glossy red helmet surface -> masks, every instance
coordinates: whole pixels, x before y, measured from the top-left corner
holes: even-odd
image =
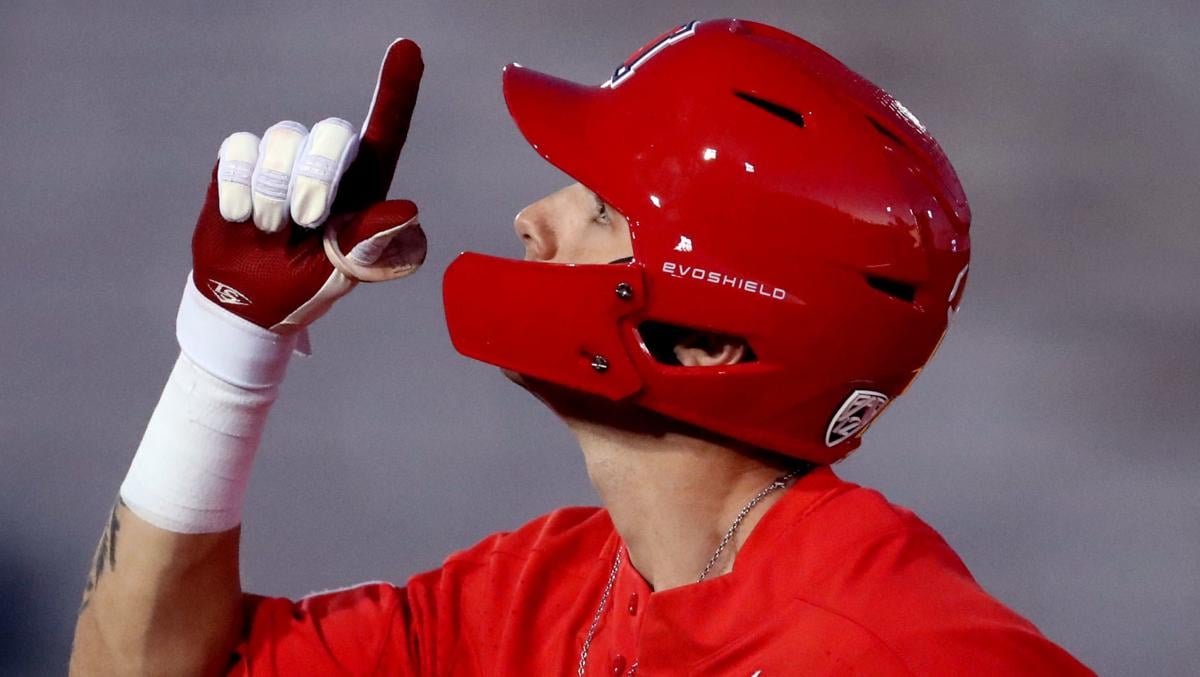
[[[782,30],[743,20],[715,20],[687,23],[641,48],[600,87],[576,84],[514,65],[504,71],[504,93],[512,117],[536,152],[617,208],[630,222],[634,257],[628,264],[576,265],[515,261],[469,253],[462,254],[445,273],[444,295],[449,332],[460,353],[530,376],[643,407],[749,444],[821,463],[836,461],[854,449],[871,418],[906,388],[936,349],[962,293],[969,256],[969,209],[958,179],[937,143],[901,104],[818,48]],[[647,348],[640,328],[648,321],[744,338],[755,359],[723,367],[686,367],[659,362]]]

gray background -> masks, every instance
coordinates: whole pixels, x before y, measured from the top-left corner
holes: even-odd
[[[0,674],[61,674],[86,567],[101,525],[174,357],[173,316],[189,261],[189,233],[217,147],[225,134],[291,117],[308,124],[330,114],[362,119],[382,51],[396,34],[422,43],[428,67],[409,144],[392,193],[418,200],[432,244],[426,270],[404,282],[359,289],[314,329],[315,358],[294,365],[251,482],[243,560],[249,589],[288,596],[368,579],[401,580],[484,536],[564,504],[595,502],[573,440],[549,413],[491,369],[456,356],[444,330],[439,293],[441,271],[461,248],[518,256],[509,223],[517,208],[565,181],[526,147],[504,114],[498,68],[508,60],[597,83],[636,46],[685,19],[737,14],[778,24],[820,44],[895,94],[929,125],[956,163],[975,210],[974,261],[964,309],[924,378],[879,423],[842,472],[915,509],[956,547],[983,585],[1103,674],[1200,674],[1200,507],[1196,387],[1200,385],[1197,202],[1200,149],[1200,4],[1100,2],[612,2],[379,3],[365,6],[212,2],[186,6],[4,0],[0,5],[0,446]]]

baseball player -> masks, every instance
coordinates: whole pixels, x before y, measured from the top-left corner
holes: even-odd
[[[307,351],[306,328],[358,283],[403,278],[424,260],[425,240],[413,202],[385,199],[413,109],[423,66],[417,44],[400,39],[389,47],[364,127],[331,117],[310,127],[289,121],[224,139],[193,237],[193,263],[177,318],[178,358],[132,462],[98,549],[76,628],[71,674],[398,675],[1073,675],[1091,672],[982,589],[937,532],[878,493],[840,480],[830,466],[856,448],[865,429],[907,387],[933,353],[962,297],[968,269],[970,211],[955,172],[923,125],[896,100],[802,38],[740,19],[682,24],[639,49],[600,86],[579,85],[512,64],[504,70],[503,90],[512,118],[539,155],[578,181],[524,208],[515,219],[525,261],[462,253],[444,273],[444,303],[451,339],[462,354],[497,366],[554,410],[576,435],[603,508],[566,507],[448,557],[442,566],[399,585],[375,582],[294,601],[244,593],[238,574],[239,525],[249,470],[291,354]]]

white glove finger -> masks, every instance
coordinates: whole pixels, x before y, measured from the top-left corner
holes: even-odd
[[[218,184],[219,210],[225,220],[235,222],[246,221],[251,215],[252,210],[251,187],[251,177],[258,153],[259,138],[247,132],[239,132],[231,135],[223,141],[218,152],[217,180]]]
[[[289,190],[290,211],[293,220],[302,227],[315,228],[322,224],[327,217],[337,189],[338,181],[356,155],[359,138],[351,124],[341,118],[328,118],[317,123],[306,138],[293,168]]]
[[[258,147],[258,153],[251,180],[254,224],[261,230],[270,233],[279,231],[287,224],[289,216],[288,189],[294,163],[308,133],[304,125],[291,121],[282,121],[267,129]]]

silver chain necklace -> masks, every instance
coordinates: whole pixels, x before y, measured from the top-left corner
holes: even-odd
[[[780,476],[750,499],[739,512],[727,530],[696,581],[701,582],[710,574],[728,545],[732,540],[747,515],[763,500],[769,495],[786,487],[789,482],[809,467],[802,466]],[[617,551],[600,601],[592,620],[582,646],[577,673],[578,677],[585,677],[589,650],[615,584],[625,549],[622,545]],[[627,673],[627,677],[633,677],[636,673],[638,661],[634,660]]]

